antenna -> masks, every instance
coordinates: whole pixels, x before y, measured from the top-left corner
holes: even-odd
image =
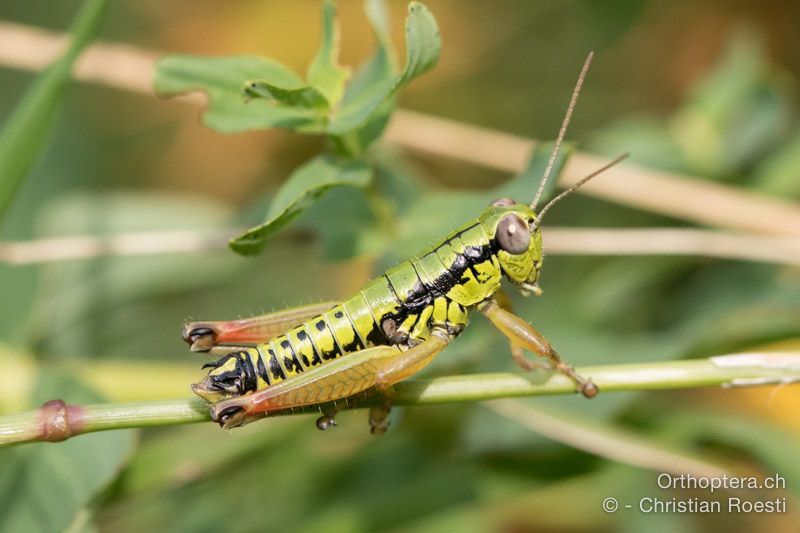
[[[566,112],[554,147],[534,199],[530,205],[531,209],[535,209],[540,199],[548,180],[561,146],[581,89],[589,67],[593,58],[594,52],[590,52],[585,61],[573,91],[569,105]]]
[[[593,178],[619,163],[628,157],[630,153],[624,153],[602,167],[594,171],[558,195],[547,203],[542,210],[536,217],[534,226],[538,228],[544,215],[551,207],[559,201],[579,188]]]

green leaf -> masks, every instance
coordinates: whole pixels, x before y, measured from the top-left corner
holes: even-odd
[[[171,95],[196,90],[204,91],[209,96],[210,106],[204,116],[205,125],[222,132],[229,133],[274,127],[283,127],[306,133],[329,133],[336,151],[349,156],[360,153],[383,132],[394,105],[394,92],[433,67],[439,59],[441,43],[438,27],[434,17],[424,5],[412,1],[406,23],[406,63],[402,74],[394,75],[394,55],[389,36],[385,6],[378,0],[370,0],[365,8],[379,44],[377,52],[345,90],[345,84],[350,72],[337,64],[339,35],[336,23],[336,8],[332,1],[326,1],[323,8],[323,35],[320,50],[308,69],[308,85],[286,67],[270,60],[253,56],[240,56],[223,58],[180,56],[169,56],[159,61],[156,68],[155,89],[161,95]],[[248,105],[241,97],[240,89],[243,80],[258,80],[245,83],[245,97],[267,99],[270,105]],[[341,100],[341,108],[330,117],[327,112],[336,109]]]
[[[134,451],[136,431],[124,430],[85,435],[60,443],[37,443],[0,451],[0,461],[4,466],[0,471],[0,499],[3,503],[3,511],[0,515],[0,531],[63,531],[82,513],[93,498],[118,475],[123,464]],[[98,396],[74,381],[58,375],[45,373],[38,384],[34,400],[39,404],[54,398],[62,398],[68,403],[91,403],[101,400]]]
[[[328,103],[323,94],[313,87],[305,87],[290,89],[282,88],[263,80],[247,81],[243,86],[242,91],[246,99],[262,98],[279,105],[324,110],[328,109]]]
[[[373,59],[373,62],[382,61],[371,71],[366,71],[364,80],[346,95],[345,103],[337,114],[332,118],[327,132],[333,135],[342,135],[359,127],[369,120],[373,113],[401,87],[432,68],[438,61],[441,49],[441,41],[438,26],[435,19],[427,7],[417,2],[410,2],[406,22],[406,63],[402,73],[391,80],[381,75],[386,65],[390,65],[389,59]],[[384,37],[380,37],[386,26],[385,21],[380,21],[379,9],[370,9],[371,21],[379,36],[379,41],[383,42]],[[383,54],[391,57],[387,47]]]
[[[106,0],[89,0],[83,6],[72,26],[72,41],[64,54],[39,75],[8,120],[0,135],[0,215],[8,207],[14,194],[33,164],[44,143],[62,101],[70,80],[72,65],[86,47],[98,35],[108,5]]]
[[[242,95],[242,83],[246,80],[257,80],[286,92],[306,89],[306,85],[299,76],[283,65],[269,59],[253,56],[206,57],[182,55],[174,55],[163,58],[157,63],[154,84],[157,93],[166,96],[201,90],[207,94],[210,102],[209,107],[203,116],[204,123],[211,128],[224,133],[231,133],[275,127],[282,127],[303,132],[320,132],[324,130],[325,118],[317,109],[304,106],[290,105],[277,98],[269,104],[261,101],[246,102]]]
[[[403,73],[397,81],[395,86],[401,86],[407,84],[415,78],[433,68],[438,61],[441,49],[441,38],[438,26],[434,17],[427,7],[418,2],[410,2],[408,9],[408,15],[406,23],[406,63]]]
[[[331,108],[337,105],[342,96],[345,83],[349,76],[349,69],[338,65],[339,39],[339,30],[337,21],[336,6],[332,0],[325,0],[323,7],[323,26],[322,41],[318,53],[308,68],[307,77],[309,84],[323,94]]]
[[[265,223],[251,229],[230,241],[231,248],[238,253],[245,255],[252,255],[260,252],[268,238],[284,227],[311,205],[314,200],[331,188],[345,185],[363,188],[371,182],[372,171],[365,163],[356,161],[344,161],[325,155],[316,157],[297,169],[277,193],[270,207]]]

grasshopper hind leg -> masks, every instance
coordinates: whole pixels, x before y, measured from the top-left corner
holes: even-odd
[[[269,412],[324,403],[350,397],[373,388],[385,394],[393,384],[409,377],[420,370],[448,344],[450,337],[446,332],[435,330],[430,338],[405,351],[392,346],[377,346],[365,349],[302,373],[295,377],[251,394],[236,396],[213,403],[210,407],[211,418],[227,428],[234,427]]]
[[[194,352],[205,352],[220,344],[263,343],[280,334],[289,328],[318,315],[334,306],[336,302],[322,302],[315,304],[307,305],[244,319],[221,321],[211,321],[189,322],[183,326],[182,336]]]

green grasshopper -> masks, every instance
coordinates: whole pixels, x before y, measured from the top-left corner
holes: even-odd
[[[541,225],[544,214],[558,201],[595,176],[622,160],[626,154],[587,176],[546,204],[538,214],[535,210],[554,163],[592,57],[590,53],[579,76],[555,146],[533,202],[529,206],[504,197],[494,201],[477,218],[462,225],[437,244],[385,272],[343,303],[321,303],[242,320],[187,323],[182,334],[193,351],[224,350],[222,358],[203,366],[211,368],[204,380],[192,386],[194,392],[210,404],[211,418],[225,428],[235,427],[271,412],[329,403],[373,389],[389,398],[393,385],[419,372],[465,328],[469,311],[474,309],[484,315],[509,339],[514,360],[526,371],[537,366],[523,355],[525,349],[545,358],[551,367],[569,377],[583,396],[590,398],[598,394],[598,387],[565,363],[543,336],[526,321],[511,313],[500,294],[503,276],[525,295],[542,293],[538,285],[542,261]],[[388,426],[388,407],[370,411],[372,433],[382,433]],[[331,414],[319,418],[316,425],[322,430],[335,424]]]

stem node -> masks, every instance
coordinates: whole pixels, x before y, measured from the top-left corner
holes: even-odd
[[[80,415],[81,408],[78,406],[68,406],[62,399],[55,399],[44,403],[40,409],[41,421],[41,433],[40,440],[51,442],[59,442],[67,439],[82,432],[83,424],[79,421],[83,418]]]

